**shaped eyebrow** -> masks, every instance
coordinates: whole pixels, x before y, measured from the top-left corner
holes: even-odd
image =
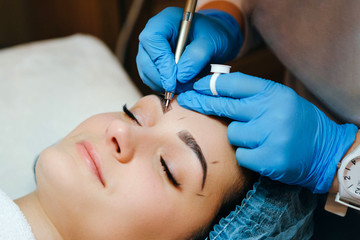
[[[192,136],[190,132],[186,130],[183,130],[177,133],[177,134],[180,139],[193,151],[199,160],[203,171],[203,177],[201,190],[204,190],[203,189],[205,185],[207,174],[207,163],[200,147],[193,136]],[[162,109],[163,115],[172,109],[171,103],[169,103],[169,107],[167,109],[166,106],[166,101],[163,95],[155,93],[154,95],[158,97]]]
[[[190,132],[186,130],[183,130],[177,133],[177,134],[180,139],[193,151],[199,160],[203,171],[203,174],[202,185],[201,189],[202,191],[205,185],[207,174],[207,164],[204,156],[200,147],[197,143],[195,139],[191,134]]]

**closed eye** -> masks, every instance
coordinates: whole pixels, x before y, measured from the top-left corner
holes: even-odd
[[[142,126],[137,119],[129,109],[128,111],[127,105],[126,107],[126,103],[123,107],[123,110],[126,115],[131,119],[136,122],[139,126]]]
[[[172,184],[173,185],[174,185],[177,189],[180,185],[173,176],[168,167],[166,163],[162,157],[160,155],[160,160],[162,167],[163,165],[163,170],[164,170],[167,176],[167,177]]]

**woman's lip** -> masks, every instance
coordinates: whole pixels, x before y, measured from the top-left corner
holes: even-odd
[[[90,142],[84,140],[76,144],[78,150],[85,161],[92,171],[98,178],[104,187],[105,187],[105,183],[102,172],[100,158],[98,154]]]

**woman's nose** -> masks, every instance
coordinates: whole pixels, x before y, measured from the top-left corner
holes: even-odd
[[[130,161],[133,157],[134,152],[135,148],[134,140],[133,127],[127,123],[121,120],[117,119],[112,122],[109,126],[106,133],[106,140],[110,147],[113,155],[118,161],[122,163],[126,163]]]

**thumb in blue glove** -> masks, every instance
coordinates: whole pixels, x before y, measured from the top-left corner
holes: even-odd
[[[144,83],[154,90],[159,91],[165,90],[171,92],[176,89],[177,93],[191,89],[195,77],[207,66],[210,61],[215,62],[225,62],[235,57],[239,51],[242,43],[241,31],[238,23],[230,14],[217,10],[205,10],[195,13],[190,30],[188,39],[188,43],[177,65],[173,53],[176,47],[181,22],[183,15],[183,9],[179,8],[171,7],[165,9],[157,15],[151,18],[139,36],[139,45],[138,54],[136,59],[139,74]]]
[[[190,91],[180,94],[176,100],[181,106],[198,111],[204,114],[216,115],[234,120],[228,127],[227,133],[230,143],[237,146],[236,157],[240,165],[250,169],[270,178],[288,184],[300,185],[309,189],[315,193],[323,193],[328,191],[331,186],[336,170],[337,164],[353,142],[358,128],[352,124],[339,125],[332,121],[314,105],[298,95],[291,89],[281,84],[240,73],[229,73],[231,74],[220,75],[216,83],[216,90],[220,96],[212,96],[209,86],[210,76],[201,79],[194,84],[195,91]]]

